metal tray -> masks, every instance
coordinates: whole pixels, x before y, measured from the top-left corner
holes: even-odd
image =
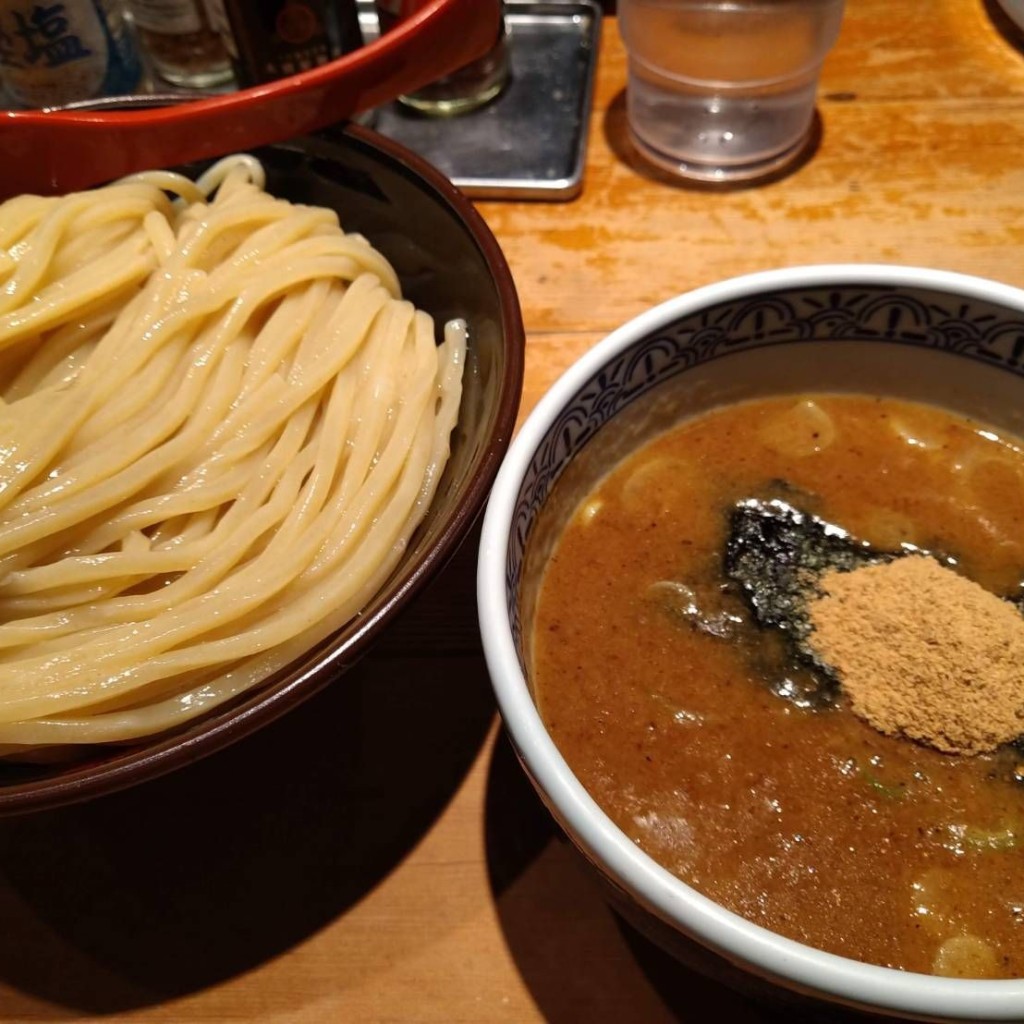
[[[411,148],[439,169],[464,191],[473,197],[563,200],[574,198],[581,191],[596,59],[600,36],[601,8],[595,0],[534,2],[527,0],[505,0],[512,76],[504,91],[490,104],[473,112],[447,118],[427,117],[395,103],[374,111],[368,123],[378,131]],[[363,23],[366,36],[376,31],[376,25]]]

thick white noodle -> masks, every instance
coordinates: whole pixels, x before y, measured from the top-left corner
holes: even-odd
[[[221,160],[195,183],[168,172],[137,175],[96,191],[59,198],[20,197],[0,206],[0,751],[13,755],[36,746],[128,741],[180,725],[259,683],[358,614],[392,572],[435,494],[459,411],[466,325],[450,324],[438,346],[431,319],[401,299],[394,269],[362,236],[344,233],[332,211],[293,205],[265,193],[263,169],[252,157]]]

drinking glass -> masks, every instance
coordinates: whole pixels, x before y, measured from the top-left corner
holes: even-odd
[[[630,134],[639,151],[657,165],[683,177],[710,182],[748,181],[777,171],[800,153],[810,135],[821,65],[839,34],[844,0],[618,0],[620,27],[628,55],[627,111]]]

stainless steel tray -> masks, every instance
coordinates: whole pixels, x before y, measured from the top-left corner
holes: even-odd
[[[397,140],[430,161],[464,191],[473,197],[566,200],[581,191],[596,60],[600,37],[601,7],[595,0],[534,2],[527,0],[505,0],[506,20],[510,47],[511,81],[497,99],[479,110],[448,118],[426,117],[395,103],[375,111],[369,123],[378,131]],[[364,35],[376,31],[376,25],[363,23]]]

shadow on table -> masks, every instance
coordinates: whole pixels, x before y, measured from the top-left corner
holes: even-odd
[[[773,172],[752,180],[733,183],[705,182],[687,179],[674,175],[650,162],[636,147],[630,137],[627,118],[626,93],[623,88],[612,100],[604,114],[602,127],[607,144],[617,159],[640,175],[650,180],[684,190],[715,193],[737,192],[763,186],[789,177],[806,165],[821,147],[824,131],[821,117],[816,109],[809,135],[801,148],[789,163]]]
[[[742,993],[685,965],[612,910],[596,877],[555,825],[518,764],[509,742],[502,735],[495,745],[488,777],[486,809],[486,847],[490,881],[505,942],[543,1018],[550,1024],[617,1024],[624,1020],[640,1024],[703,1024],[718,1019],[740,1024],[868,1024],[878,1017],[789,999],[781,995],[779,1005]]]
[[[473,535],[453,562],[367,657],[341,680],[263,731],[187,769],[91,803],[0,822],[0,979],[16,989],[54,1004],[53,1019],[66,1017],[65,1007],[102,1014],[144,1006],[200,989],[256,967],[311,935],[367,893],[418,841],[454,793],[485,739],[495,713],[476,631],[473,572],[477,538]]]

